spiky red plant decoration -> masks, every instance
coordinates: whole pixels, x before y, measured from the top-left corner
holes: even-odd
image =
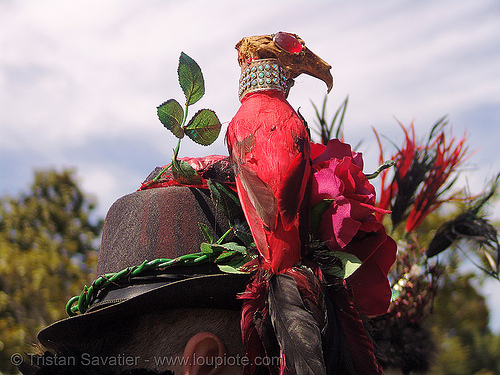
[[[450,181],[450,177],[467,158],[468,149],[465,145],[465,135],[457,141],[451,134],[447,135],[444,130],[448,123],[445,118],[441,118],[433,127],[425,144],[419,144],[415,137],[415,131],[413,121],[407,129],[400,123],[405,135],[405,141],[403,147],[394,154],[391,159],[395,161],[393,180],[387,185],[387,170],[381,174],[381,188],[379,197],[379,207],[392,210],[391,218],[394,228],[406,219],[406,224],[405,228],[407,233],[413,231],[420,226],[424,219],[444,202],[454,199],[455,195],[442,199],[442,195],[452,187],[456,178]],[[379,143],[380,151],[380,160],[383,160],[382,144],[377,133],[375,132]],[[379,214],[380,221],[385,214]]]

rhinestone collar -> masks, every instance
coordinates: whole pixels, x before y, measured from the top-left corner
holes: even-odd
[[[277,59],[258,59],[242,67],[239,83],[239,100],[241,101],[246,94],[256,91],[273,90],[278,90],[287,93],[287,80],[284,74],[284,71]]]

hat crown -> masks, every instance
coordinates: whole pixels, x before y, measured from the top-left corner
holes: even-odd
[[[205,241],[199,223],[207,225],[212,231],[215,237],[221,236],[229,227],[226,219],[222,213],[218,212],[211,199],[209,193],[206,189],[173,186],[143,190],[132,193],[118,199],[110,208],[106,217],[96,273],[96,277],[103,274],[121,271],[126,268],[138,265],[145,261],[161,258],[173,259],[186,254],[199,252],[201,243]]]

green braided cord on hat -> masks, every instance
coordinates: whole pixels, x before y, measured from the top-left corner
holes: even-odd
[[[66,304],[66,312],[70,317],[81,313],[85,313],[95,298],[96,293],[112,285],[116,285],[119,281],[129,279],[133,277],[139,276],[146,271],[157,270],[159,271],[165,268],[173,266],[193,266],[211,262],[217,264],[222,271],[236,273],[249,273],[240,268],[253,258],[241,249],[246,249],[232,242],[224,244],[212,244],[204,243],[203,251],[195,253],[183,255],[173,259],[160,258],[149,261],[145,261],[140,265],[126,268],[116,273],[107,273],[95,279],[89,287],[85,285],[80,295],[72,297]]]

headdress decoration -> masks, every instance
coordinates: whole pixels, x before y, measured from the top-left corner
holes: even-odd
[[[279,366],[266,368],[271,373],[290,374],[377,373],[381,371],[375,360],[373,347],[362,325],[360,314],[380,314],[387,310],[391,294],[387,273],[395,260],[396,244],[386,233],[382,225],[375,217],[375,213],[386,213],[375,206],[375,191],[362,171],[361,154],[352,153],[350,147],[335,139],[323,147],[310,142],[303,122],[285,100],[294,78],[303,73],[324,80],[329,92],[333,86],[333,78],[330,73],[331,66],[308,49],[304,41],[295,34],[281,32],[270,35],[247,37],[237,43],[238,61],[244,74],[247,64],[258,64],[274,58],[283,68],[283,74],[287,81],[287,91],[259,89],[258,80],[250,93],[240,89],[241,107],[229,125],[226,137],[231,159],[235,167],[238,194],[260,256],[251,263],[257,271],[243,296],[242,333],[250,359],[265,355],[282,357]],[[260,373],[261,367],[249,365],[244,371],[248,374]]]
[[[351,151],[350,145],[332,139],[327,145],[319,145],[309,141],[303,122],[284,99],[295,78],[303,73],[322,79],[330,91],[333,86],[333,78],[330,73],[331,66],[310,51],[301,38],[294,34],[280,32],[272,35],[243,38],[236,46],[242,73],[239,92],[243,107],[261,93],[280,105],[269,109],[283,108],[301,130],[301,137],[293,136],[292,148],[295,153],[285,171],[283,183],[276,197],[262,177],[248,169],[243,159],[254,152],[258,145],[252,137],[236,142],[228,135],[228,140],[238,149],[230,158],[214,155],[203,158],[178,158],[180,141],[186,135],[197,143],[208,145],[216,139],[220,130],[220,123],[212,110],[200,110],[187,122],[187,108],[198,101],[204,94],[203,76],[197,64],[183,52],[179,62],[179,81],[186,97],[185,109],[172,98],[158,107],[158,118],[179,139],[171,163],[155,171],[141,186],[141,190],[169,186],[192,186],[209,190],[216,205],[227,217],[231,227],[229,232],[216,241],[207,228],[201,227],[206,239],[199,253],[180,259],[164,259],[145,262],[141,265],[99,278],[79,296],[72,299],[67,307],[70,313],[84,313],[87,305],[92,302],[96,289],[105,288],[122,277],[134,278],[146,270],[160,272],[180,264],[206,262],[217,265],[224,272],[251,274],[251,280],[238,298],[243,302],[241,323],[243,339],[250,363],[244,370],[246,374],[335,374],[341,371],[352,374],[374,374],[382,371],[376,362],[372,343],[363,326],[361,314],[379,314],[386,311],[390,300],[390,289],[386,274],[395,260],[396,246],[374,214],[387,212],[376,207],[374,189],[363,172],[362,155]],[[260,239],[248,210],[249,204],[258,206],[261,195],[269,196],[271,206],[261,205],[262,212],[280,212],[278,219],[271,217],[264,225],[266,230],[295,234],[302,244],[298,253],[262,254]],[[280,358],[280,362],[258,363],[254,360],[258,358]],[[297,186],[296,175],[305,176]],[[292,197],[303,196],[297,203]],[[255,118],[243,118],[249,123]],[[249,190],[257,187],[258,194]]]

